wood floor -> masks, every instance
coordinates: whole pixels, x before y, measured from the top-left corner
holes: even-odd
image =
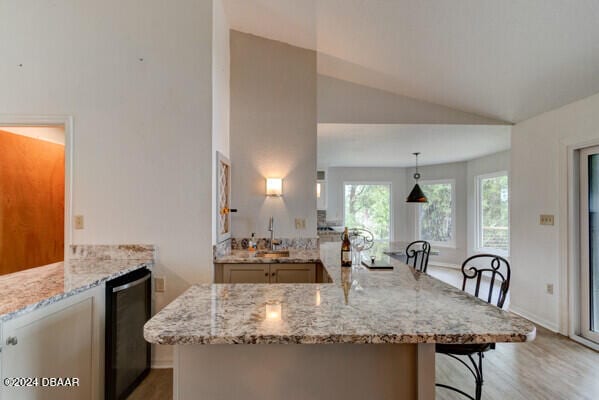
[[[518,344],[498,344],[496,350],[487,353],[483,362],[483,370],[485,378],[483,389],[483,400],[599,400],[599,353],[589,349],[565,337],[542,328],[538,327],[536,340],[530,343]],[[172,369],[167,369],[154,370],[129,398],[131,400],[172,400]],[[447,383],[459,387],[468,393],[473,393],[474,386],[472,376],[462,365],[443,355],[437,355],[437,366],[436,370],[437,382]],[[459,280],[457,271],[429,266],[429,273],[434,276],[451,284],[456,284]],[[465,399],[443,388],[437,388],[437,399],[442,400]]]
[[[173,388],[172,369],[152,369],[150,373],[146,378],[127,399],[130,400],[172,400],[173,396]]]

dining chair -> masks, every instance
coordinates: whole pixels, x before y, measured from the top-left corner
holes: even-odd
[[[511,271],[509,262],[501,256],[490,254],[478,254],[470,257],[463,262],[461,269],[463,277],[462,290],[467,291],[470,283],[474,288],[473,295],[490,304],[502,308],[506,299],[509,288]],[[495,349],[495,343],[485,343],[481,344],[436,344],[436,353],[444,354],[456,360],[465,366],[472,374],[475,380],[475,395],[473,396],[455,387],[436,382],[436,386],[448,389],[458,393],[472,400],[480,400],[482,396],[483,376],[483,360],[485,352]],[[465,361],[462,357],[467,357]]]
[[[415,269],[421,272],[426,273],[428,265],[429,258],[431,247],[429,242],[422,240],[417,240],[407,245],[405,252],[405,263],[411,266]]]

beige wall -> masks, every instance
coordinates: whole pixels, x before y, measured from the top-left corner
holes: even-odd
[[[255,232],[260,236],[267,235],[268,218],[272,215],[275,219],[276,237],[316,237],[316,145],[317,141],[316,100],[316,53],[311,51],[231,30],[231,87],[230,156],[232,164],[232,206],[240,211],[232,216],[232,235],[239,237]],[[266,177],[283,177],[283,194],[282,198],[266,198],[265,193],[265,181]],[[307,229],[295,230],[294,218],[305,218]]]

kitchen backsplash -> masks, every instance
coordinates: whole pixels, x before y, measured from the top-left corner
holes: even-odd
[[[319,238],[278,238],[280,244],[276,245],[276,249],[304,249],[315,250],[319,248]],[[250,238],[231,238],[231,250],[244,250],[248,248]],[[256,238],[257,246],[258,249],[266,249],[270,248],[270,238]]]
[[[105,260],[125,260],[129,259],[134,260],[139,260],[154,261],[155,249],[153,245],[140,245],[136,244],[116,245],[69,245],[69,255],[68,259],[74,260],[78,259],[91,258]]]

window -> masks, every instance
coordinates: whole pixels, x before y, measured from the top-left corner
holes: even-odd
[[[352,228],[361,228],[366,229],[371,232],[376,240],[392,240],[391,223],[391,185],[387,183],[383,184],[375,183],[344,183],[344,218],[345,226]]]
[[[509,229],[508,176],[506,172],[500,172],[496,173],[477,176],[477,225],[476,229],[477,235],[476,241],[477,245],[477,250],[493,251],[505,254],[509,253]]]
[[[421,183],[421,187],[429,202],[421,204],[417,216],[417,230],[420,240],[425,240],[440,245],[455,246],[455,190],[454,192],[455,180],[444,180],[442,181],[430,181]]]

